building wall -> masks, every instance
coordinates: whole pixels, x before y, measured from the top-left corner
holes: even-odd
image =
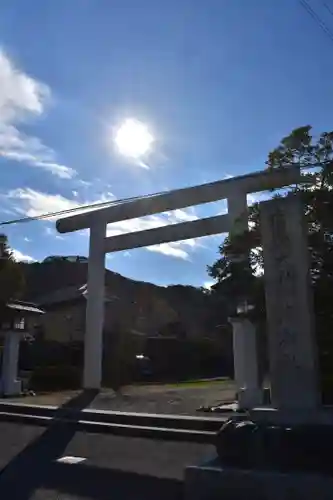
[[[43,327],[44,337],[45,340],[49,340],[61,342],[70,342],[83,340],[84,327],[85,323],[85,302],[81,301],[76,303],[62,305],[57,308],[53,308],[50,310],[46,310],[46,312],[41,319],[41,326]]]
[[[177,313],[169,306],[168,302],[162,299],[157,299],[152,296],[144,296],[115,299],[110,302],[105,302],[104,315],[104,329],[107,335],[117,330],[129,332],[135,330],[143,333],[147,335],[156,335],[167,324],[177,321],[178,317]],[[84,337],[86,300],[83,298],[76,301],[60,304],[51,308],[45,307],[46,312],[41,319],[40,322],[43,327],[45,340],[52,340],[62,342],[82,341]]]

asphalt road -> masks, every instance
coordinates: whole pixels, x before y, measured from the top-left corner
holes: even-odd
[[[146,500],[155,499],[167,500],[181,499],[183,490],[183,473],[186,465],[195,464],[215,454],[212,446],[193,443],[158,441],[154,440],[77,432],[63,423],[55,423],[47,429],[39,427],[0,422],[0,500],[110,500]],[[59,458],[68,456],[79,457],[85,460],[77,464],[62,463],[56,462]]]

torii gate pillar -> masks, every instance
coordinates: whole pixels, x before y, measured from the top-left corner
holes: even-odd
[[[104,308],[105,270],[105,253],[104,244],[106,232],[106,224],[103,222],[96,222],[90,229],[89,253],[88,270],[88,285],[87,289],[88,293],[86,311],[86,324],[84,344],[84,364],[83,387],[86,389],[100,389],[102,380],[102,362],[103,340]]]

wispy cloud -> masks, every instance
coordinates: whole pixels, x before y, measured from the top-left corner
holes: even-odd
[[[13,256],[16,261],[29,262],[34,262],[37,260],[32,257],[32,256],[24,254],[20,251],[16,249],[12,249]]]
[[[272,195],[269,191],[266,191],[262,192],[249,194],[247,195],[247,199],[248,205],[252,205],[271,198],[273,196]]]
[[[36,217],[42,214],[56,212],[80,207],[88,204],[109,201],[114,197],[112,193],[108,192],[96,199],[88,199],[79,203],[78,198],[67,198],[59,194],[51,194],[32,189],[33,188],[18,188],[13,190],[12,190],[7,194],[2,194],[1,197],[2,201],[9,203],[11,209],[16,211],[16,213],[30,217]],[[74,213],[82,213],[92,208],[83,208]],[[57,216],[49,219],[50,220],[55,220],[61,217]]]
[[[190,256],[189,252],[182,248],[180,247],[186,243],[187,242],[173,242],[171,243],[164,243],[157,245],[147,247],[147,250],[160,253],[169,256],[182,259],[185,260],[190,260]]]
[[[54,195],[46,193],[29,188],[18,188],[11,191],[7,194],[2,196],[3,199],[7,199],[11,204],[11,207],[14,208],[17,213],[30,217],[35,217],[44,213],[55,212],[71,209],[78,205],[77,201],[66,198],[59,194]]]
[[[0,156],[13,161],[22,162],[34,167],[44,169],[52,174],[64,179],[72,178],[77,172],[73,169],[57,162],[55,150],[43,144],[41,140],[37,137],[26,135],[19,129],[19,125],[32,118],[40,116],[44,113],[46,104],[50,97],[51,92],[49,87],[28,75],[14,65],[13,61],[9,58],[2,48],[0,48]]]
[[[208,290],[210,290],[212,286],[217,282],[211,280],[209,281],[207,281],[203,283],[202,287]]]
[[[54,238],[52,239],[63,240],[66,239],[62,235],[58,233],[54,227],[46,226],[44,232],[45,235]]]
[[[79,207],[86,204],[110,201],[114,197],[112,193],[108,192],[101,195],[95,199],[84,200],[80,202],[77,196],[73,196],[73,198],[67,198],[59,194],[51,194],[39,191],[29,188],[19,188],[9,192],[8,194],[2,194],[1,198],[3,202],[8,204],[10,209],[21,215],[35,217],[44,213],[56,212]],[[116,222],[107,226],[107,236],[113,236],[126,233],[151,229],[177,223],[198,219],[193,207],[188,209],[177,210],[160,214],[134,219]],[[165,255],[186,260],[190,260],[190,252],[192,252],[197,248],[202,246],[197,239],[189,239],[189,240],[166,243],[147,247],[147,250],[161,253]],[[82,213],[91,209],[83,208],[75,213]],[[58,216],[50,220],[55,220],[61,217]],[[86,234],[84,231],[80,234]]]
[[[131,232],[142,231],[159,227],[164,227],[172,224],[194,220],[198,219],[193,207],[189,209],[177,210],[135,219],[121,221],[108,225],[107,232],[108,237],[114,236]],[[200,245],[197,239],[189,239],[187,240],[160,244],[146,247],[146,250],[163,254],[169,256],[186,260],[190,260],[190,255],[189,251],[194,249]]]

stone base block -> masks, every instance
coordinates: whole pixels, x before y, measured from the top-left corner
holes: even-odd
[[[293,410],[295,409],[282,410],[272,407],[254,407],[249,412],[249,416],[255,423],[264,423],[274,425],[328,425],[333,426],[333,407],[323,407],[316,409]]]
[[[245,410],[254,408],[263,404],[264,402],[263,390],[260,388],[246,388],[240,389],[237,393],[237,397],[239,408]]]
[[[16,396],[21,394],[22,390],[22,381],[16,379],[5,383],[2,381],[0,381],[0,393],[1,393],[5,396]]]
[[[200,466],[188,466],[185,471],[185,500],[246,500],[250,499],[261,500],[333,500],[333,477],[304,473],[285,473],[274,471],[244,470],[233,468],[224,468],[217,457]]]

